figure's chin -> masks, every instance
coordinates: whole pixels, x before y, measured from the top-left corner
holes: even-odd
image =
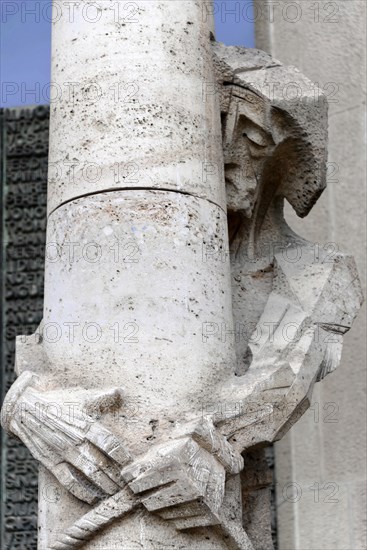
[[[251,218],[253,213],[254,203],[253,197],[249,196],[247,193],[242,195],[239,191],[237,186],[231,182],[232,181],[226,178],[225,180],[226,184],[227,206],[227,210],[232,212],[241,213],[247,218]]]

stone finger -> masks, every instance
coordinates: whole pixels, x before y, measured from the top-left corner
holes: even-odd
[[[88,479],[96,485],[99,489],[103,490],[106,494],[111,495],[115,494],[120,488],[110,477],[103,472],[99,466],[99,457],[97,452],[87,442],[77,447],[72,447],[67,449],[64,454],[66,460],[78,470]]]
[[[122,466],[124,466],[130,462],[132,458],[128,450],[118,438],[100,424],[92,423],[85,435],[87,439],[97,447],[105,454],[112,458],[115,461]]]
[[[52,470],[54,475],[60,483],[63,486],[72,494],[77,498],[91,505],[93,505],[100,500],[106,498],[106,493],[94,485],[86,479],[83,479],[73,466],[65,462],[61,462]]]
[[[183,480],[185,481],[179,481],[157,491],[153,494],[141,499],[142,502],[149,512],[154,512],[160,509],[196,500],[202,498],[202,496],[197,488],[190,483],[188,479]]]
[[[156,489],[168,483],[174,482],[178,480],[182,474],[182,470],[176,469],[159,470],[155,470],[144,473],[129,483],[129,487],[135,494],[139,494],[146,491]]]
[[[173,520],[190,517],[200,516],[207,512],[207,507],[205,503],[200,500],[196,501],[182,504],[163,509],[157,514],[163,519],[168,520]]]

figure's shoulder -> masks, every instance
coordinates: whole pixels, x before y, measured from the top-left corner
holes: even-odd
[[[317,246],[312,243],[304,243],[303,245],[292,249],[292,254],[288,251],[278,251],[275,255],[275,267],[274,290],[282,294],[291,292],[292,296],[301,304],[303,309],[312,314],[315,321],[320,323],[338,326],[340,331],[344,326],[344,332],[349,329],[363,301],[363,295],[355,261],[351,255],[344,254],[330,247],[323,247]]]

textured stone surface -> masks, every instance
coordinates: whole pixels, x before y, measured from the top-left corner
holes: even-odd
[[[268,468],[261,448],[281,438],[309,407],[313,385],[338,366],[343,335],[350,327],[362,300],[354,259],[339,253],[332,257],[314,252],[314,244],[296,236],[283,219],[283,201],[288,200],[300,217],[307,214],[326,185],[326,100],[305,76],[270,59],[267,54],[211,45],[211,25],[202,19],[201,2],[181,2],[177,13],[175,2],[146,2],[139,10],[141,20],[125,41],[127,29],[112,27],[122,47],[111,53],[110,23],[86,27],[78,14],[76,26],[58,22],[54,34],[54,72],[81,70],[87,87],[91,87],[94,71],[109,84],[111,67],[143,83],[143,94],[149,94],[151,110],[139,103],[127,110],[104,99],[94,108],[84,102],[71,111],[67,101],[52,107],[50,169],[62,164],[70,153],[81,162],[92,154],[103,174],[93,186],[84,184],[80,170],[57,186],[50,175],[44,317],[37,334],[18,342],[16,364],[18,377],[4,401],[3,427],[23,440],[42,464],[41,491],[55,483],[60,495],[58,502],[40,505],[40,549],[103,548],[185,548],[258,550],[271,547]],[[142,169],[140,185],[119,185],[103,171],[119,158],[129,163],[133,158]],[[302,91],[296,101],[265,92],[274,77],[283,81],[292,77]],[[220,91],[199,98],[198,89],[209,81]],[[197,179],[207,161],[214,166],[207,181]],[[81,39],[78,50],[70,48],[62,59],[59,48]],[[145,55],[154,30],[153,59]],[[176,116],[188,122],[183,131]],[[156,105],[167,109],[158,118]],[[95,48],[89,46],[93,28]],[[173,82],[165,94],[161,86]]]
[[[193,193],[225,207],[225,195],[223,186],[219,185],[221,175],[217,170],[220,165],[220,121],[213,89],[212,63],[209,36],[213,19],[206,12],[206,4],[200,0],[191,0],[174,4],[168,0],[146,0],[130,5],[120,5],[121,13],[117,21],[110,2],[101,3],[99,20],[94,24],[85,14],[83,2],[76,4],[72,24],[66,9],[53,27],[52,80],[65,86],[66,82],[78,84],[67,86],[66,100],[54,102],[50,130],[50,150],[49,211],[66,201],[82,195],[108,189],[139,188],[162,188]]]
[[[265,49],[282,62],[294,64],[327,93],[329,102],[329,165],[326,190],[308,217],[301,223],[289,208],[286,212],[287,221],[301,234],[323,247],[331,242],[331,251],[348,250],[355,258],[363,284],[365,284],[366,249],[365,240],[366,200],[365,123],[364,119],[366,90],[366,2],[358,0],[346,2],[298,2],[303,14],[296,23],[292,23],[281,16],[287,2],[280,2],[277,6],[273,24],[265,14],[257,19],[257,47]],[[278,509],[280,548],[327,550],[334,547],[330,533],[336,533],[339,537],[342,550],[367,547],[365,519],[361,521],[361,511],[366,509],[362,491],[354,489],[366,486],[366,424],[360,420],[366,418],[366,315],[361,312],[351,333],[346,336],[341,365],[337,371],[315,390],[310,411],[276,448],[277,486],[284,487],[288,482],[324,485],[325,481],[337,483],[345,503],[341,514],[341,504],[326,503],[322,511],[319,504],[301,500],[295,503],[287,502]],[[301,527],[305,514],[313,514],[313,530],[305,530]],[[289,8],[289,16],[294,16],[294,8]],[[288,471],[293,475],[289,481]]]

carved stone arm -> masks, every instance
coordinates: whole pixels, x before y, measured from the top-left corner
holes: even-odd
[[[272,291],[249,345],[252,356],[252,362],[246,374],[232,382],[231,389],[225,388],[226,395],[241,402],[241,413],[235,417],[219,423],[219,429],[239,451],[260,444],[268,444],[281,438],[309,407],[314,384],[336,368],[340,362],[343,334],[349,330],[363,300],[354,260],[350,257],[338,254],[329,262],[326,257],[313,260],[314,250],[311,245],[302,249],[302,261],[295,263],[287,262],[280,253],[275,256],[276,268]]]
[[[2,410],[2,425],[9,433],[18,437],[28,448],[34,457],[46,467],[66,489],[79,499],[92,504],[109,495],[115,494],[123,483],[120,474],[121,466],[125,466],[130,459],[130,455],[122,443],[97,420],[102,412],[115,409],[122,403],[122,397],[119,389],[99,391],[88,391],[80,388],[64,390],[46,390],[40,377],[28,371],[24,371],[15,382],[6,396]]]

